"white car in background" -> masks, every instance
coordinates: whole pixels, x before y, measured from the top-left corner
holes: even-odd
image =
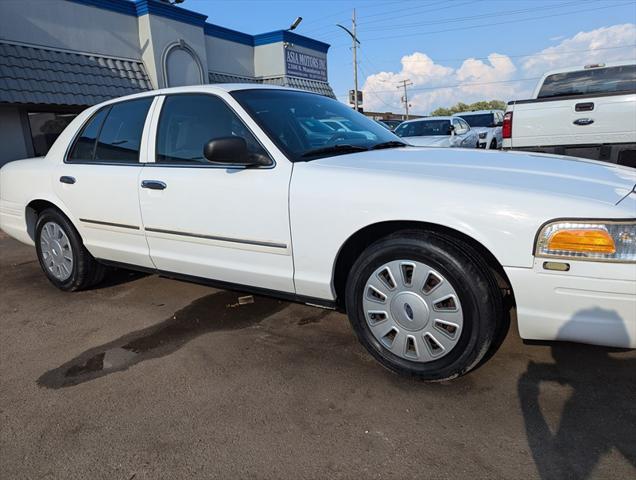
[[[500,149],[502,145],[502,129],[504,112],[501,110],[478,110],[480,111],[463,112],[452,115],[464,119],[470,126],[473,131],[477,132],[478,136],[478,148],[485,149]]]
[[[372,140],[373,138],[370,133],[366,132],[365,130],[358,127],[353,123],[347,119],[341,118],[322,120],[321,119],[321,123],[329,127],[335,132],[352,132],[350,133],[361,135],[368,139]]]
[[[396,128],[395,133],[410,144],[416,146],[444,147],[477,148],[478,144],[478,135],[476,131],[472,130],[466,121],[458,117],[439,116],[441,117],[429,117],[421,119],[409,120],[402,123]]]
[[[476,150],[411,147],[384,127],[335,100],[320,95],[278,87],[241,84],[182,87],[147,92],[102,103],[80,113],[59,137],[45,157],[12,162],[0,168],[0,227],[11,236],[35,247],[41,268],[51,283],[63,291],[86,289],[102,281],[105,265],[124,267],[346,311],[358,339],[381,364],[394,371],[428,380],[453,379],[487,360],[502,343],[514,310],[522,339],[573,341],[636,348],[636,170],[566,157],[519,153],[490,154]],[[323,121],[343,117],[366,135],[320,137],[302,128],[308,119]],[[52,308],[47,314],[64,316]]]

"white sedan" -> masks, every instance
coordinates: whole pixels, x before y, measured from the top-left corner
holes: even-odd
[[[55,287],[68,291],[89,288],[102,280],[105,265],[124,267],[275,296],[346,311],[359,340],[380,363],[391,370],[433,381],[461,376],[491,356],[500,344],[515,310],[521,336],[526,339],[563,340],[636,348],[636,171],[624,167],[558,156],[412,147],[381,126],[337,101],[308,92],[253,85],[215,85],[159,90],[111,101],[86,109],[63,132],[45,158],[15,161],[0,169],[0,227],[10,235],[35,247],[44,273]],[[344,117],[365,133],[337,132],[328,137],[310,137],[300,123],[309,117],[320,121]]]
[[[465,120],[459,117],[430,117],[426,118],[404,121],[395,129],[395,133],[411,145],[418,146],[440,147],[447,148],[451,147],[460,148],[478,148],[479,144],[479,138],[478,131],[471,128]]]

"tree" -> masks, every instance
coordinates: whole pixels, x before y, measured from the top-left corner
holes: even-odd
[[[431,116],[449,116],[456,113],[479,110],[506,110],[506,103],[499,100],[492,100],[490,101],[479,101],[471,104],[467,104],[460,102],[448,108],[441,107],[431,112]]]

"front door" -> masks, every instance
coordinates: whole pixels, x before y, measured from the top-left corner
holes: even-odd
[[[103,107],[90,118],[76,139],[65,161],[57,168],[53,181],[55,191],[72,215],[74,224],[80,233],[86,247],[95,257],[145,267],[153,267],[142,227],[138,193],[138,179],[143,168],[139,160],[145,122],[153,97],[149,96],[133,100],[125,101]]]
[[[140,202],[144,227],[152,259],[158,270],[293,293],[293,266],[288,208],[288,193],[292,164],[284,157],[277,158],[267,151],[251,131],[260,131],[250,118],[241,118],[234,110],[240,108],[231,99],[209,94],[171,94],[160,100],[154,111],[151,131],[156,133],[156,138],[150,137],[148,158],[139,183]],[[251,155],[264,155],[272,159],[269,167],[241,168],[211,164],[203,156],[204,145],[211,139],[238,136],[245,138]]]

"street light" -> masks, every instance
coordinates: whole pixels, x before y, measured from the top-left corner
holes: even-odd
[[[302,22],[303,18],[299,16],[295,20],[288,29],[288,31],[292,31],[296,29],[301,22]]]
[[[352,39],[353,56],[354,78],[354,105],[355,111],[359,111],[358,106],[358,83],[357,60],[357,47],[360,43],[356,35],[356,16],[355,9],[353,9],[352,22],[352,31],[343,26],[339,24],[336,25],[350,35]]]

